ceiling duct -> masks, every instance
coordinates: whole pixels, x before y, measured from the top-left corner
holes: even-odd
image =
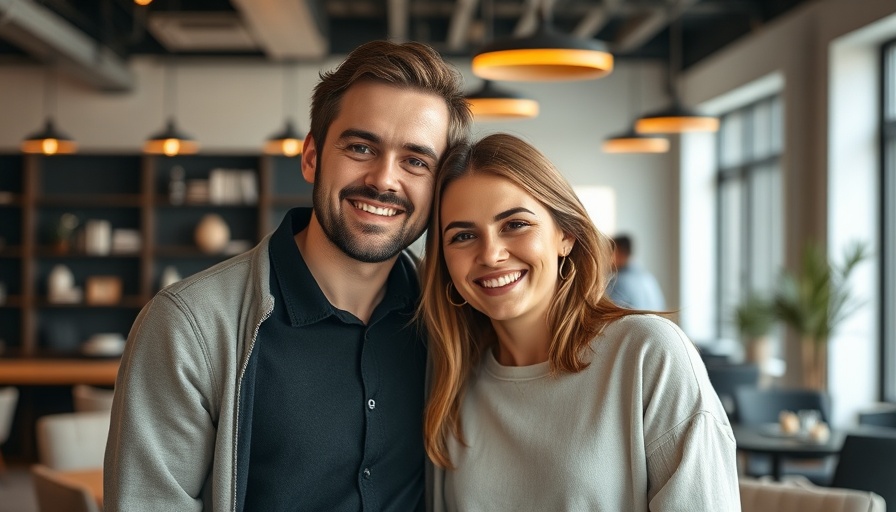
[[[241,13],[249,29],[261,45],[266,55],[273,60],[320,59],[325,58],[329,53],[329,42],[325,28],[327,19],[322,7],[316,0],[231,0],[231,4]]]
[[[155,39],[171,52],[208,52],[249,51],[259,50],[259,45],[237,12],[161,12],[151,14],[148,27]]]
[[[53,61],[62,69],[98,89],[110,91],[127,91],[133,88],[135,79],[133,73],[124,62],[108,48],[88,36],[51,11],[32,1],[16,0],[0,0],[0,36],[40,60],[48,62]]]

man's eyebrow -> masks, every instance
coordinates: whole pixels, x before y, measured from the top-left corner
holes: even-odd
[[[439,158],[434,148],[427,146],[420,145],[416,144],[408,143],[404,147],[412,151],[429,157],[435,161],[438,161]]]
[[[340,135],[340,139],[348,138],[353,137],[362,139],[367,140],[374,143],[381,143],[381,138],[375,134],[371,132],[363,130],[350,128],[343,131]]]
[[[382,138],[371,132],[363,130],[350,128],[345,130],[341,133],[340,138],[348,138],[353,137],[367,140],[376,144],[382,144]],[[403,146],[406,149],[425,156],[437,161],[439,158],[434,148],[423,145],[411,143],[408,143]]]
[[[499,221],[518,213],[524,212],[535,215],[533,212],[523,207],[516,207],[497,214],[492,218],[496,221]],[[467,228],[471,228],[475,226],[473,222],[465,221],[453,221],[446,226],[443,230],[443,233],[451,229]]]

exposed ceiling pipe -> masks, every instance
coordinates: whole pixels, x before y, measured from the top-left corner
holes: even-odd
[[[32,1],[24,0],[0,0],[0,37],[17,46],[37,59],[47,62],[53,61],[63,70],[92,86],[105,91],[130,91],[134,86],[135,78],[133,73],[123,60],[108,48],[88,36],[51,11]]]

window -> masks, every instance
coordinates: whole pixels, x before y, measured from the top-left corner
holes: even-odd
[[[718,244],[718,333],[720,338],[737,339],[738,333],[732,320],[734,308],[751,293],[770,295],[783,263],[783,230],[782,182],[780,160],[782,149],[782,101],[776,94],[723,115],[718,138],[717,208],[719,221]]]
[[[883,46],[882,125],[882,192],[881,203],[882,223],[881,239],[882,257],[881,321],[882,349],[881,353],[883,383],[882,394],[885,400],[896,401],[896,320],[893,313],[896,309],[896,39]]]

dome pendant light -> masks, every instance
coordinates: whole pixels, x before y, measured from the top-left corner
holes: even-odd
[[[670,145],[668,139],[662,137],[647,135],[643,135],[635,132],[633,128],[626,132],[610,136],[604,140],[602,147],[603,151],[607,153],[663,153],[668,152]]]
[[[666,153],[670,148],[669,139],[655,134],[645,135],[636,133],[633,125],[628,131],[605,138],[602,147],[603,151],[607,153]],[[637,112],[640,107],[640,98],[641,94],[640,86],[643,82],[633,72],[629,74],[630,85],[626,88],[632,112]]]
[[[539,110],[539,105],[537,101],[523,97],[517,94],[498,88],[490,81],[486,79],[480,89],[465,96],[470,106],[471,113],[477,121],[492,121],[524,119],[537,117]]]
[[[164,69],[165,77],[164,101],[168,117],[165,128],[161,131],[150,136],[144,144],[144,152],[148,154],[160,154],[171,157],[181,154],[196,154],[199,149],[199,144],[190,136],[178,130],[174,117],[176,100],[175,96],[176,88],[175,68],[171,68],[166,64]]]
[[[514,37],[497,40],[485,45],[472,59],[472,70],[474,74],[484,79],[506,81],[567,81],[599,78],[611,73],[614,63],[614,58],[603,43],[595,40],[584,40],[562,34],[554,30],[550,25],[545,12],[548,8],[543,8],[540,12],[538,25],[534,34],[526,37]]]
[[[294,123],[290,115],[295,110],[293,102],[295,91],[292,81],[294,70],[290,70],[289,74],[284,68],[283,77],[283,103],[286,108],[288,116],[283,130],[268,138],[264,146],[264,153],[272,155],[281,155],[289,157],[294,157],[302,154],[305,135],[298,132],[295,128]]]
[[[701,114],[682,105],[675,83],[675,74],[681,66],[682,39],[680,19],[674,19],[670,12],[670,63],[668,79],[668,86],[672,100],[672,106],[668,108],[647,114],[638,119],[635,124],[635,130],[642,134],[677,133],[703,131],[714,132],[719,129],[719,121],[717,117]]]
[[[77,152],[77,144],[70,137],[56,130],[52,115],[56,108],[56,87],[55,64],[50,64],[45,78],[44,97],[44,106],[46,118],[45,123],[42,129],[27,136],[20,145],[22,153],[51,155],[60,154],[71,154]]]

